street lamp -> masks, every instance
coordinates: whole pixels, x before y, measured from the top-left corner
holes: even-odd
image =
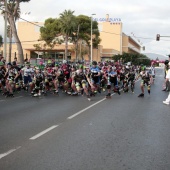
[[[4,16],[5,14],[4,19],[4,40],[3,49],[4,47],[3,52],[3,56],[6,61],[7,44],[7,0],[5,0],[4,3],[5,4],[0,3],[0,7],[3,6],[4,6],[4,10],[5,8],[4,13],[5,11]]]
[[[93,58],[92,56],[93,52],[92,54],[93,47],[92,36],[92,16],[97,14],[91,14],[91,63]]]

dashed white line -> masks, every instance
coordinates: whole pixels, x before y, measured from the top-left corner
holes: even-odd
[[[8,152],[1,154],[0,155],[0,159],[1,159],[6,156],[21,148],[22,147],[17,147],[17,148],[9,150]]]
[[[103,98],[103,99],[89,106],[84,109],[83,109],[69,117],[66,119],[70,119],[69,120],[74,118],[75,117],[79,115],[85,111],[100,103],[104,101],[105,100],[107,99],[105,98]],[[140,81],[140,80],[139,78],[136,82]],[[115,95],[115,94],[114,92],[111,96]],[[122,91],[122,90],[123,89],[119,90]]]
[[[93,104],[78,112],[67,118],[68,119],[72,119],[85,111],[98,104],[107,99],[105,98],[103,98],[103,99]]]
[[[45,130],[34,136],[30,138],[30,140],[34,140],[40,137],[50,131],[54,129],[60,125],[55,125],[53,126],[52,126],[49,128]]]

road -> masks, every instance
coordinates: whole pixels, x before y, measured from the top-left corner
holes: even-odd
[[[105,93],[100,94],[95,97],[89,102],[86,97],[78,96],[67,96],[61,93],[59,96],[51,95],[39,98],[35,98],[30,96],[24,92],[17,94],[15,98],[8,98],[0,97],[0,170],[91,170],[170,170],[170,135],[169,131],[170,127],[170,106],[163,105],[162,101],[165,100],[168,94],[167,92],[162,92],[163,74],[163,70],[157,69],[156,81],[152,86],[150,95],[146,93],[144,98],[137,97],[140,92],[139,82],[136,82],[135,93],[123,93],[119,96],[118,94],[114,94],[111,99],[104,99]]]

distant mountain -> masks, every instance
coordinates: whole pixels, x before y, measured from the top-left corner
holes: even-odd
[[[164,56],[159,54],[153,53],[142,53],[152,60],[156,60],[158,58],[160,60],[167,60],[168,58],[168,56]]]

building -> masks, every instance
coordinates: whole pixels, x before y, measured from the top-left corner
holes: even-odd
[[[127,35],[124,33],[123,32],[122,39],[122,51],[126,53],[133,53],[134,54],[142,52],[141,51],[141,45],[131,37]]]
[[[124,52],[131,53],[140,53],[140,49],[141,47],[132,37],[125,35],[127,34],[122,33],[122,25],[123,25],[121,21],[117,22],[113,21],[115,22],[110,21],[108,16],[107,16],[105,21],[103,22],[99,22],[99,29],[100,33],[101,43],[99,44],[97,49],[93,49],[93,60],[99,61],[104,60],[112,59],[113,54],[114,55],[121,54]],[[57,44],[54,48],[50,49],[49,47],[45,46],[43,41],[39,41],[40,37],[40,27],[43,26],[43,23],[37,22],[32,23],[26,22],[18,22],[18,35],[20,39],[23,48],[24,58],[24,59],[37,58],[51,58],[60,61],[64,59],[65,44],[60,44],[62,45]],[[85,60],[89,61],[90,57],[90,49],[83,41],[79,41],[81,42],[78,42],[78,54],[76,59],[75,46],[75,45],[71,43],[68,44],[68,59],[73,61],[78,60]],[[17,47],[16,43],[13,43],[12,48],[12,60],[17,57],[18,53],[17,52]]]

